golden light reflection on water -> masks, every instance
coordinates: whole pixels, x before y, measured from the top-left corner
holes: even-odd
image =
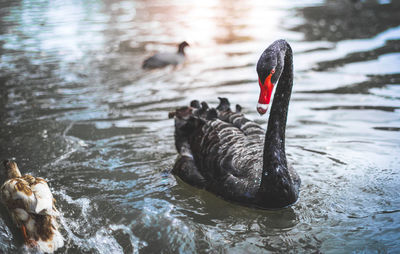
[[[146,17],[147,21],[151,21],[142,29],[150,31],[149,36],[157,36],[157,41],[161,40],[158,36],[162,36],[166,39],[166,43],[175,43],[182,40],[186,40],[205,45],[213,43],[224,44],[247,42],[253,40],[270,38],[270,40],[275,39],[280,31],[279,26],[280,19],[283,12],[278,5],[260,1],[237,1],[215,0],[209,0],[207,1],[194,1],[190,2],[172,1],[166,3],[158,1],[147,1],[139,8],[145,8]]]

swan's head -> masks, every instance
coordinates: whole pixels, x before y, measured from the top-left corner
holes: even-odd
[[[281,44],[286,43],[284,40],[278,40],[271,44],[262,54],[257,64],[257,70],[260,89],[260,94],[257,106],[257,110],[260,115],[262,115],[266,113],[270,104],[271,98],[274,88],[278,81],[282,73],[283,68],[284,56],[284,52],[282,52],[282,48]]]

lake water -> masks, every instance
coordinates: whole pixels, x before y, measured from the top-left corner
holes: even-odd
[[[15,158],[23,172],[47,178],[62,215],[61,222],[66,244],[60,253],[400,253],[400,3],[396,1],[278,1],[232,1],[224,0],[184,1],[180,0],[92,1],[27,1],[4,1],[0,3],[0,158]],[[205,191],[189,186],[169,173],[177,156],[173,139],[174,124],[167,113],[198,98],[216,106],[218,96],[228,97],[233,104],[241,104],[246,115],[266,127],[267,117],[258,115],[256,111],[259,90],[255,68],[259,55],[271,42],[284,37],[294,49],[295,82],[289,112],[286,139],[288,159],[302,178],[300,200],[290,208],[272,211],[252,209],[227,202]],[[147,72],[141,69],[141,62],[156,51],[176,51],[176,44],[184,40],[190,42],[185,65]],[[5,208],[0,207],[0,253],[24,252],[22,235],[12,224]]]

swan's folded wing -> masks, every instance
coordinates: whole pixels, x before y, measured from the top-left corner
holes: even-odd
[[[36,207],[37,200],[28,182],[20,178],[15,178],[9,180],[5,182],[1,188],[1,194],[2,202],[10,209],[21,208],[29,212],[34,211]]]
[[[265,131],[260,125],[248,119],[241,113],[234,112],[230,111],[219,111],[218,118],[223,121],[231,124],[235,127],[239,129],[241,131],[249,138],[254,138],[258,140],[262,141],[264,137]]]
[[[242,108],[240,105],[236,105],[236,110],[234,113],[230,108],[230,103],[228,99],[219,97],[220,103],[216,109],[218,113],[218,119],[225,122],[232,124],[233,126],[237,128],[245,134],[248,138],[257,140],[262,142],[264,137],[265,131],[260,125],[246,118],[244,114],[240,112]]]

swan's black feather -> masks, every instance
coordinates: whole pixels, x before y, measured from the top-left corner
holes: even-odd
[[[219,111],[230,111],[230,103],[228,99],[227,98],[219,97],[217,98],[221,101],[220,102],[216,109]]]
[[[199,109],[200,108],[200,104],[198,100],[195,100],[191,101],[190,105],[191,107]]]
[[[173,173],[179,176],[184,180],[189,183],[195,182],[199,179],[207,179],[196,185],[203,187],[220,195],[239,202],[245,202],[254,198],[260,184],[260,177],[262,170],[262,135],[264,131],[262,127],[246,118],[240,113],[233,112],[225,105],[229,105],[229,101],[224,97],[223,104],[219,109],[209,108],[207,104],[203,102],[201,109],[197,109],[191,110],[190,107],[178,108],[175,114],[175,120],[176,124],[175,137],[177,148],[180,153],[180,157],[174,167]],[[207,109],[200,114],[196,111]]]

